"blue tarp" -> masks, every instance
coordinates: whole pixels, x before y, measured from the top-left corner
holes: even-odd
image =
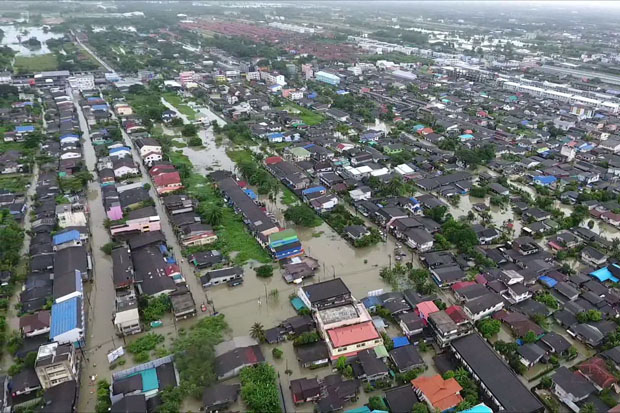
[[[557,280],[547,276],[541,276],[539,279],[539,281],[545,285],[550,288],[552,288],[558,283]]]
[[[314,187],[308,188],[302,191],[302,194],[310,194],[320,192],[325,192],[326,190],[327,189],[323,186],[318,186]]]
[[[607,281],[618,282],[618,278],[613,275],[609,269],[609,267],[605,267],[598,270],[594,271],[589,274],[590,275],[596,278],[600,281],[603,282]],[[620,270],[620,266],[616,264],[612,264],[615,268]]]
[[[81,239],[80,238],[80,232],[77,230],[72,230],[64,232],[54,235],[53,240],[54,245],[59,245],[68,242]]]
[[[110,154],[115,153],[121,151],[131,151],[130,148],[123,146],[122,147],[114,148],[110,149],[109,152]]]
[[[255,192],[248,188],[245,189],[243,189],[247,196],[253,200],[257,200],[258,198]]]
[[[303,302],[299,297],[295,297],[290,300],[292,306],[293,306],[296,311],[299,311],[305,308],[307,308]]]
[[[469,140],[474,138],[475,137],[471,134],[463,134],[459,136],[460,140]]]
[[[555,176],[551,176],[542,175],[538,176],[534,176],[533,179],[534,183],[542,185],[549,185],[554,183],[558,180]]]
[[[312,92],[306,96],[310,99],[314,99],[319,95],[315,92]]]
[[[81,311],[80,306],[80,301],[78,297],[75,297],[68,300],[58,303],[52,305],[51,314],[51,322],[49,335],[52,340],[57,336],[78,327],[78,315]]]
[[[99,104],[97,105],[93,105],[92,108],[93,110],[98,111],[96,110],[107,111],[108,109],[108,108],[107,104]]]
[[[366,309],[376,308],[378,306],[382,305],[382,301],[376,296],[370,296],[362,299],[362,302]]]
[[[391,340],[393,340],[394,348],[404,347],[405,346],[410,344],[409,339],[408,341],[407,337],[402,336],[400,337],[395,337]]]
[[[35,127],[31,125],[25,125],[21,126],[16,126],[15,128],[15,132],[22,133],[29,132],[33,132],[35,129]]]
[[[160,244],[159,249],[160,247],[160,252],[165,255],[168,251],[166,246],[162,244]]]

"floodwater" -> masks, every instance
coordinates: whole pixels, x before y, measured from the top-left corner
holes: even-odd
[[[46,54],[51,52],[46,43],[47,40],[52,39],[62,38],[64,34],[58,33],[54,33],[50,31],[45,32],[42,27],[28,26],[17,26],[8,25],[4,26],[0,26],[0,29],[4,31],[4,36],[0,44],[8,46],[17,52],[17,56],[30,56]],[[26,41],[33,37],[34,37],[41,42],[41,47],[35,48],[31,48],[20,43]]]

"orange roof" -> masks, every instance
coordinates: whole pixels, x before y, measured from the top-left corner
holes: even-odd
[[[379,336],[372,322],[367,322],[335,328],[327,331],[334,347],[343,347],[352,344],[364,342],[378,338]]]
[[[420,391],[431,404],[435,408],[442,411],[452,408],[456,406],[464,400],[459,393],[463,389],[453,377],[445,381],[439,374],[434,376],[422,376],[412,380],[411,382],[414,387]]]

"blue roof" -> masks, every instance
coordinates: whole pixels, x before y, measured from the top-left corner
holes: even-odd
[[[35,127],[31,125],[24,125],[20,126],[16,126],[15,129],[16,132],[33,132],[35,129]]]
[[[410,200],[416,204],[417,204],[421,203],[414,197],[410,197],[409,200]]]
[[[311,92],[307,97],[311,99],[313,99],[317,97],[318,96],[317,92]]]
[[[471,134],[463,134],[458,137],[462,140],[467,140],[472,139],[475,137]]]
[[[54,235],[53,240],[54,245],[59,245],[68,242],[81,239],[80,238],[80,232],[77,230],[69,230],[71,231],[67,231]]]
[[[93,105],[92,108],[94,110],[100,110],[107,111],[108,109],[108,108],[107,104],[96,104],[98,105]]]
[[[49,336],[52,340],[57,336],[64,333],[79,327],[78,317],[81,311],[80,306],[80,300],[77,296],[68,300],[58,303],[52,305],[51,314],[51,323]]]
[[[405,346],[410,344],[409,339],[408,341],[407,337],[402,336],[400,337],[395,337],[392,339],[394,346],[394,348],[397,348]]]
[[[367,297],[366,297],[361,300],[364,306],[368,309],[382,305],[382,301],[380,300],[378,296],[369,296]]]
[[[545,285],[551,288],[555,286],[558,282],[558,281],[550,277],[546,276],[541,276],[540,278],[539,276],[539,281]]]
[[[88,96],[87,101],[91,102],[92,101],[97,101],[102,99],[99,97],[89,97]]]
[[[276,138],[285,136],[284,135],[284,134],[280,132],[274,132],[267,134],[267,137],[271,139],[272,138]]]
[[[62,135],[60,138],[61,141],[66,138],[79,138],[79,136],[75,134],[64,134],[66,135]]]
[[[308,188],[302,191],[302,194],[309,194],[319,192],[326,191],[326,188],[323,186],[318,186],[314,187]]]
[[[130,148],[129,148],[125,146],[121,146],[123,147],[114,148],[110,149],[109,152],[110,154],[113,153],[121,151],[131,151]]]
[[[348,91],[344,90],[338,90],[336,93],[340,95],[344,95],[349,93]]]
[[[607,281],[618,282],[619,280],[618,278],[613,275],[609,269],[609,267],[604,267],[602,268],[597,270],[590,273],[588,274],[596,278],[600,281],[602,282]],[[616,264],[610,264],[617,269],[620,270],[620,266]]]
[[[537,183],[544,185],[549,185],[557,181],[557,178],[554,176],[539,175],[541,176],[534,176],[533,179],[534,182]]]
[[[416,131],[423,129],[425,126],[421,124],[420,124],[413,126],[413,130]]]

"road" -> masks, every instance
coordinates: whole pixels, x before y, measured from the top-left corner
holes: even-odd
[[[85,359],[82,364],[79,404],[79,411],[93,411],[95,406],[94,387],[95,383],[89,377],[103,378],[109,371],[107,367],[107,353],[119,345],[119,339],[115,337],[113,321],[115,293],[112,275],[112,259],[101,251],[101,247],[111,241],[108,232],[104,225],[106,215],[103,207],[100,186],[97,180],[96,167],[97,158],[90,138],[88,124],[78,103],[79,96],[77,92],[72,92],[72,96],[82,132],[83,148],[83,156],[87,169],[94,175],[94,180],[88,184],[87,195],[90,212],[89,224],[91,253],[93,261],[93,283],[86,286],[87,299],[87,337],[84,352]]]
[[[96,60],[107,70],[114,73],[115,71],[113,68],[100,58],[87,46],[80,41],[78,37],[74,34],[75,41],[76,41],[79,46],[83,48]]]

